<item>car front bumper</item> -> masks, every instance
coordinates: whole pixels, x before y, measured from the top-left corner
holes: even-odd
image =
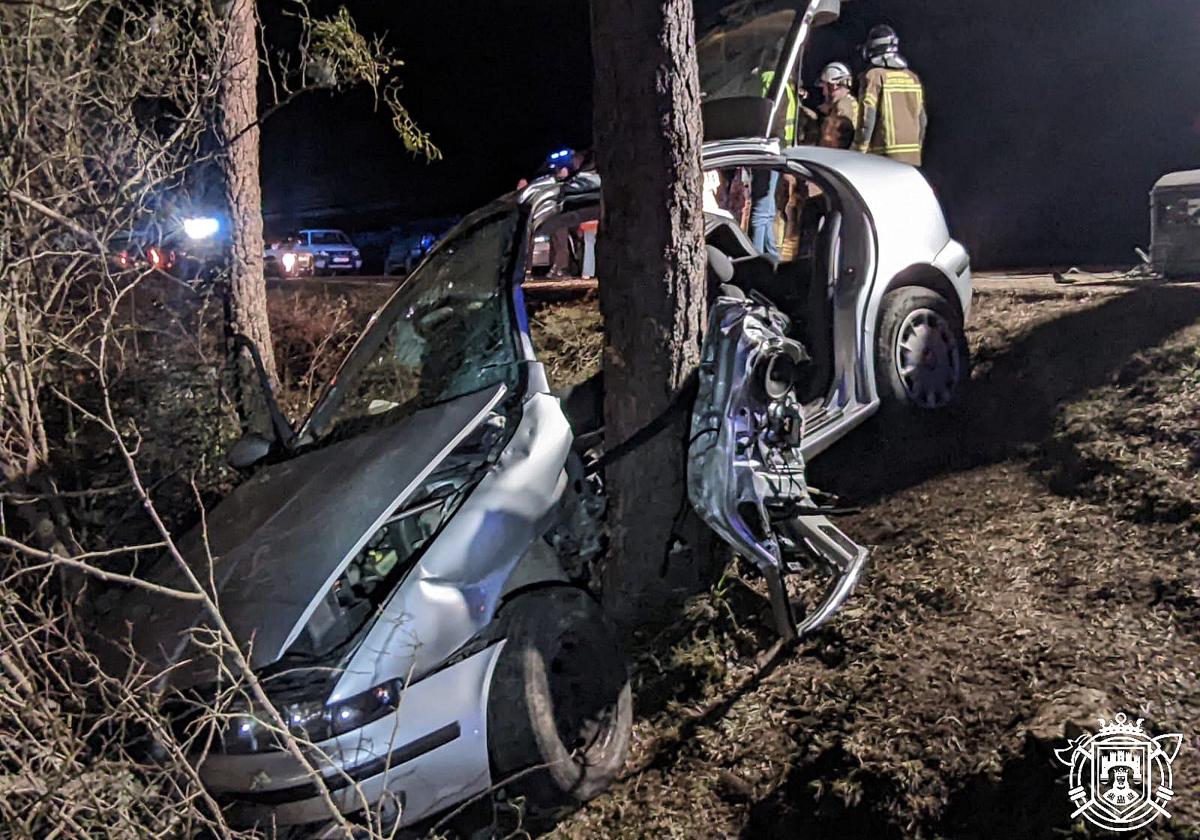
[[[200,766],[201,779],[218,800],[229,805],[230,820],[237,825],[295,825],[329,820],[332,816],[317,784],[324,784],[334,804],[343,814],[399,804],[403,826],[467,800],[491,787],[486,728],[488,687],[503,641],[405,688],[397,711],[362,728],[310,747],[306,752],[323,777],[321,783],[311,778],[303,766],[287,752],[272,752],[249,755],[210,754]]]
[[[352,258],[347,261],[336,261],[331,257],[327,258],[318,258],[315,263],[317,269],[329,271],[356,271],[361,270],[363,262],[361,258],[356,259]]]

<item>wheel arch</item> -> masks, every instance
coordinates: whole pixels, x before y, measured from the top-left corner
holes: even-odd
[[[952,305],[961,320],[965,320],[961,298],[955,287],[941,270],[932,264],[918,263],[905,268],[893,277],[884,290],[884,295],[903,287],[922,287],[938,293]],[[884,309],[881,305],[877,314],[877,321],[882,318]]]

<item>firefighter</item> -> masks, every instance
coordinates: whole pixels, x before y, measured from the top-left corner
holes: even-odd
[[[855,150],[885,156],[920,167],[927,125],[924,91],[918,76],[908,68],[908,64],[899,51],[899,38],[891,26],[881,25],[872,29],[862,49],[864,58],[870,66],[863,76],[860,86],[859,103],[861,119],[854,145]]]
[[[820,81],[825,100],[820,109],[821,116],[820,145],[837,148],[849,148],[854,141],[859,121],[859,105],[851,90],[853,79],[849,67],[840,62],[833,62],[825,67],[820,76]]]

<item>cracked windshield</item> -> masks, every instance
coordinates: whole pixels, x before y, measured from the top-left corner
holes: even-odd
[[[469,222],[441,246],[384,307],[377,320],[352,351],[325,396],[314,409],[310,423],[313,434],[339,439],[396,422],[423,408],[500,383],[513,387],[516,375],[516,354],[511,334],[509,308],[504,298],[506,273],[518,222],[516,210],[506,209]]]

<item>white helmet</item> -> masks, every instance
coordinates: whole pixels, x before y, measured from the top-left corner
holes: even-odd
[[[848,66],[841,62],[834,62],[827,65],[823,70],[820,77],[821,83],[833,86],[844,86],[849,87],[852,83],[852,75]]]

